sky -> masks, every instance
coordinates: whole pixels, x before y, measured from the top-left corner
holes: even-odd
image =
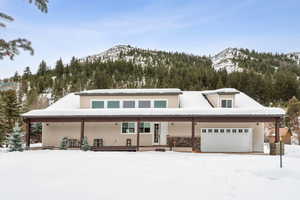
[[[33,56],[23,51],[12,61],[8,59],[0,60],[0,79],[13,76],[16,71],[22,73],[27,65],[35,73],[39,64],[44,59],[51,68],[58,59],[62,58],[64,62],[68,63],[72,56],[83,57],[99,53],[116,45],[125,44],[141,48],[183,52],[199,55],[213,55],[228,47],[245,48],[261,51],[284,53],[300,51],[300,11],[300,0],[294,0],[168,0],[49,0],[49,10],[47,14],[41,12],[26,0],[0,0],[0,11],[15,17],[15,22],[7,23],[7,28],[1,28],[0,37],[8,40],[18,38],[25,38],[31,41],[35,52]]]

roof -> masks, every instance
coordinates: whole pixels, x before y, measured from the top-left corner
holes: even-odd
[[[257,116],[280,117],[285,114],[284,110],[280,108],[268,107],[263,106],[242,92],[237,93],[235,97],[235,102],[236,108],[213,108],[204,96],[208,91],[182,91],[179,96],[180,104],[180,108],[166,108],[160,109],[156,108],[140,109],[142,108],[130,109],[80,109],[80,96],[73,93],[67,95],[45,109],[39,110],[33,110],[22,115],[22,116],[26,118],[49,117],[84,117],[107,116],[189,116],[221,116],[225,117],[250,116]],[[167,89],[146,89],[146,91],[163,91],[161,90],[167,91]],[[135,91],[132,89],[127,89],[123,92],[130,92]],[[169,89],[177,92],[180,89]],[[98,91],[105,91],[103,90],[95,90]]]
[[[94,96],[113,95],[156,95],[175,95],[182,94],[182,92],[180,89],[176,88],[160,88],[156,89],[100,89],[94,90],[82,91],[74,94],[77,94],[75,95],[88,96]]]
[[[234,88],[221,88],[219,89],[213,90],[203,91],[204,94],[236,94],[241,92],[239,91]]]

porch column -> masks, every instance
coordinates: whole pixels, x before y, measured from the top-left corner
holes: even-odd
[[[137,123],[137,151],[139,151],[140,141],[140,120],[138,120]]]
[[[25,121],[26,125],[26,132],[25,137],[26,149],[29,149],[30,147],[30,140],[31,128],[31,124],[30,119],[28,119]]]
[[[194,144],[195,140],[195,121],[193,117],[192,119],[192,125],[191,129],[192,127],[191,133],[192,131],[191,139],[192,151],[196,150],[195,149],[194,145],[195,146]]]
[[[280,119],[276,118],[275,123],[275,143],[277,143],[281,140],[280,139],[279,136],[280,138],[279,133],[279,120]]]
[[[85,122],[83,118],[81,121],[81,128],[80,141],[80,147],[83,143],[84,135],[84,128]]]

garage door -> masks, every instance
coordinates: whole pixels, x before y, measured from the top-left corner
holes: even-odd
[[[201,131],[201,151],[204,152],[252,152],[252,129],[250,128],[202,128]]]

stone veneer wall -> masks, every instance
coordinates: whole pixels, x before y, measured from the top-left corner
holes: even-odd
[[[173,147],[190,147],[192,146],[191,137],[169,137],[171,136],[167,137],[167,144],[170,148]],[[195,144],[195,149],[198,151],[200,151],[200,137],[195,137],[195,141],[194,146]]]

